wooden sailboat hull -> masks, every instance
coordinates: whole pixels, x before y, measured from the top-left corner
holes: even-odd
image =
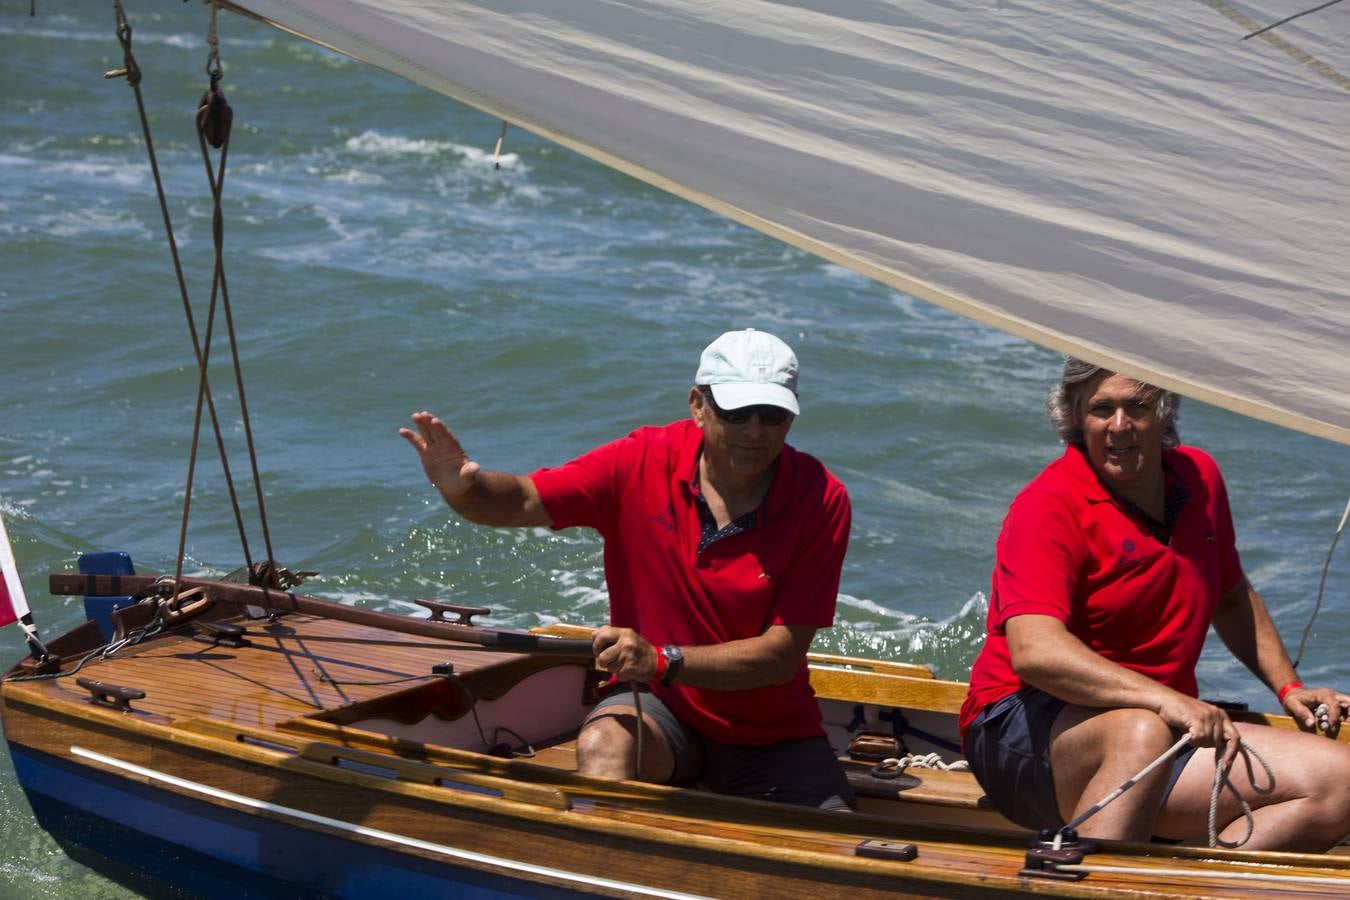
[[[171,886],[201,897],[362,896],[443,897],[450,883],[459,897],[583,897],[583,893],[510,877],[512,861],[482,856],[483,870],[453,864],[452,859],[472,856],[452,847],[444,847],[445,863],[286,822],[288,815],[298,819],[299,812],[278,806],[278,821],[143,785],[43,753],[24,750],[14,753],[15,765],[40,826],[55,836],[72,858],[153,895]]]
[[[185,732],[156,738],[140,730],[128,734],[113,723],[30,706],[10,700],[6,707],[6,728],[18,773],[41,824],[82,860],[106,871],[109,864],[205,896],[263,896],[445,896],[451,884],[456,896],[526,897],[617,896],[718,897],[780,895],[804,898],[844,882],[860,897],[898,894],[884,863],[840,856],[839,863],[861,863],[855,873],[817,859],[837,841],[817,840],[821,850],[785,850],[714,822],[685,822],[686,834],[669,833],[672,815],[617,808],[598,814],[583,800],[540,785],[531,797],[508,799],[479,784],[456,784],[449,768],[441,785],[421,785],[381,772],[330,765],[282,752]],[[963,886],[936,884],[912,893],[930,896],[965,896]]]
[[[190,622],[85,665],[81,673],[102,683],[91,692],[69,678],[29,680],[33,661],[18,666],[3,683],[5,737],[38,821],[77,858],[149,894],[171,887],[201,896],[812,897],[843,889],[852,897],[978,897],[1054,892],[1071,896],[1116,895],[1263,896],[1291,885],[1229,885],[1205,874],[1255,862],[1316,878],[1333,895],[1350,885],[1343,858],[1175,849],[1121,845],[1093,857],[1096,861],[1185,868],[1191,881],[1179,887],[1175,878],[1093,874],[1078,882],[1023,877],[1027,837],[989,809],[969,774],[908,771],[899,780],[876,779],[864,760],[846,763],[863,800],[862,814],[841,815],[668,787],[590,778],[576,773],[572,737],[601,680],[586,660],[574,656],[522,655],[453,640],[453,627],[440,641],[294,612],[274,620],[241,620],[247,645],[230,647],[197,642]],[[842,747],[853,734],[880,726],[918,752],[950,743],[963,685],[937,680],[920,667],[816,657],[812,674],[832,739]],[[70,659],[102,640],[87,627],[53,643]],[[914,859],[884,858],[905,843],[918,849]],[[116,697],[145,692],[121,710]]]

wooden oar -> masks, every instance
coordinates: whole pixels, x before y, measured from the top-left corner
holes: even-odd
[[[544,654],[554,656],[591,658],[594,654],[590,640],[556,638],[513,631],[412,618],[401,615],[354,607],[328,600],[250,585],[186,577],[181,580],[182,589],[202,588],[210,600],[285,612],[302,613],[395,632],[475,644],[511,652]],[[53,573],[49,579],[49,591],[56,595],[129,596],[138,597],[149,596],[172,588],[171,582],[161,582],[156,575],[96,575]]]

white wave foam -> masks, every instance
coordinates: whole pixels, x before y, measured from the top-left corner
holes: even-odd
[[[866,285],[871,283],[869,279],[850,269],[833,263],[824,263],[821,268],[824,274],[828,277],[855,282]]]
[[[515,170],[523,173],[528,170],[521,163],[517,153],[503,153],[495,162],[491,153],[476,147],[463,145],[453,145],[453,149],[462,156],[464,165],[468,168],[484,170],[490,169],[494,170],[498,164],[502,170]]]
[[[120,49],[111,23],[107,30],[65,29],[49,27],[39,28],[12,25],[5,23],[0,25],[0,36],[52,40],[67,44],[74,42],[93,42],[110,44],[110,52],[117,50],[120,58]],[[147,32],[134,24],[133,45],[155,44],[191,50],[203,50],[205,46],[203,34],[161,33]],[[231,36],[231,45],[241,48],[247,47],[254,48],[268,46],[269,40],[247,39]],[[49,25],[60,25],[63,19],[73,25],[77,21],[68,17],[57,16],[46,20]]]
[[[884,619],[896,620],[903,624],[909,624],[920,620],[915,615],[894,610],[868,599],[855,597],[841,592],[836,599],[838,603],[853,609],[862,611]]]
[[[477,147],[442,140],[411,138],[395,135],[386,135],[373,130],[368,130],[345,141],[346,148],[354,152],[373,155],[392,156],[410,155],[417,156],[431,156],[450,154],[460,156],[466,168],[481,170],[495,168],[492,153]],[[522,173],[528,171],[516,153],[503,153],[498,161],[502,170],[512,170]]]
[[[583,620],[594,615],[597,610],[601,610],[600,616],[607,616],[609,598],[607,587],[603,582],[597,587],[594,583],[594,579],[601,578],[602,574],[599,569],[583,572],[572,570],[557,569],[549,571],[549,580],[558,586],[557,593],[560,598],[571,600],[570,611],[580,615]],[[583,584],[583,577],[589,582]]]
[[[75,237],[93,234],[116,234],[143,239],[149,236],[148,230],[136,217],[125,211],[115,210],[84,209],[77,212],[67,212],[54,217],[45,217],[38,221],[39,228],[55,237]],[[188,242],[180,239],[180,247]]]
[[[350,184],[379,184],[384,182],[384,178],[378,174],[366,172],[358,169],[350,169],[342,172],[328,174],[324,176],[325,180]]]
[[[129,188],[142,186],[146,179],[146,172],[140,166],[119,165],[81,160],[48,163],[44,168],[44,174],[59,174],[97,182],[100,187],[106,187],[109,183]]]
[[[871,614],[895,624],[888,628],[877,628],[875,623],[849,623],[851,627],[872,632],[878,636],[897,638],[908,638],[911,642],[923,639],[916,636],[921,633],[948,629],[972,619],[978,624],[982,623],[988,607],[987,597],[981,590],[969,597],[951,616],[935,620],[889,608],[867,599],[854,597],[843,593],[838,594],[838,602],[842,605]]]

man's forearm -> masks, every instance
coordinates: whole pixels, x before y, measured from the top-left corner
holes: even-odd
[[[1260,595],[1244,578],[1238,585],[1224,594],[1214,616],[1213,627],[1230,652],[1273,691],[1294,680],[1296,675],[1279,634]]]
[[[477,524],[500,527],[508,526],[551,525],[551,520],[529,477],[501,472],[479,470],[471,487],[464,493],[453,495],[436,485],[444,500],[463,518]]]
[[[1097,653],[1049,617],[1020,616],[1008,621],[1007,630],[1014,669],[1021,680],[1032,686],[1076,705],[1095,708],[1139,707],[1156,710],[1175,692],[1145,675],[1116,664]],[[1046,622],[1034,621],[1046,617]]]
[[[756,637],[703,646],[680,646],[686,660],[677,682],[690,686],[714,690],[748,690],[787,683],[800,671],[816,631],[812,626],[773,625]]]

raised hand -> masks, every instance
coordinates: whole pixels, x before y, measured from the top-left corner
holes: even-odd
[[[411,416],[417,431],[404,426],[399,432],[418,453],[424,472],[431,483],[452,506],[474,487],[480,467],[470,459],[457,439],[442,420],[427,411],[418,411]]]

